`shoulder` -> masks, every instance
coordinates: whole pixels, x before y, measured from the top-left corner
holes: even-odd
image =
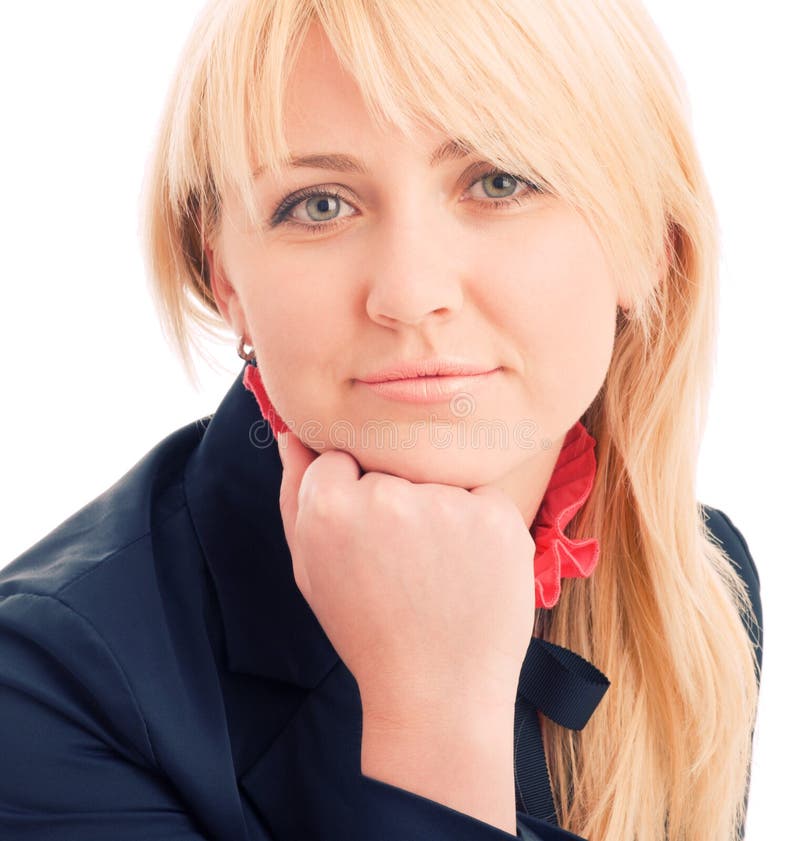
[[[760,576],[748,544],[741,531],[724,511],[701,503],[700,506],[708,529],[731,561],[733,567],[745,583],[757,621],[757,626],[753,628],[747,625],[751,638],[757,646],[759,668],[761,664],[763,635],[763,616],[760,589]]]
[[[145,542],[155,527],[180,509],[185,503],[182,491],[182,476],[187,458],[202,436],[202,428],[194,422],[177,430],[160,441],[110,487],[70,516],[22,553],[0,569],[0,596],[7,597],[16,593],[26,593],[55,597],[73,587],[85,576],[108,562],[136,549],[137,545]]]
[[[736,570],[744,581],[751,596],[754,601],[760,597],[760,577],[753,557],[747,542],[741,532],[724,511],[701,503],[701,505],[707,527],[722,546]]]
[[[213,826],[231,826],[241,808],[238,799],[228,799],[220,793],[236,793],[232,762],[225,752],[230,743],[217,663],[221,655],[209,577],[184,490],[184,474],[204,434],[203,421],[195,421],[160,441],[117,482],[0,570],[0,804],[0,838],[29,838],[31,826],[42,825],[54,838],[115,839],[163,838],[198,839],[199,814]]]
[[[0,692],[12,692],[19,703],[18,715],[38,713],[31,700],[51,705],[61,718],[76,717],[126,743],[139,760],[153,761],[153,748],[145,724],[149,707],[181,690],[174,677],[179,673],[181,656],[194,656],[192,634],[201,640],[204,589],[203,564],[185,502],[182,479],[185,462],[202,434],[196,421],[172,433],[154,447],[110,487],[0,570]]]

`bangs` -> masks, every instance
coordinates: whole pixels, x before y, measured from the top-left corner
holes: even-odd
[[[214,49],[210,51],[204,83],[204,107],[196,136],[207,145],[196,157],[209,165],[202,181],[232,187],[241,198],[253,225],[258,218],[252,183],[257,170],[275,175],[291,158],[284,131],[286,87],[309,27],[320,25],[346,71],[353,77],[371,117],[380,128],[395,128],[408,137],[416,125],[436,130],[480,155],[499,168],[539,184],[576,205],[581,205],[568,171],[586,155],[580,140],[589,133],[580,118],[579,90],[563,69],[579,61],[575,51],[592,46],[566,40],[556,21],[540,10],[527,28],[519,22],[534,15],[530,4],[460,0],[432,3],[426,0],[386,3],[351,0],[339,2],[276,0],[270,3],[237,3],[238,13],[223,18]],[[524,32],[536,32],[535,40]]]

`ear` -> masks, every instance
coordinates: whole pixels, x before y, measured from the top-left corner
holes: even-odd
[[[221,261],[218,255],[207,242],[204,246],[205,259],[209,269],[212,293],[220,314],[237,337],[244,335],[247,342],[249,336],[243,308],[237,291],[226,275]]]

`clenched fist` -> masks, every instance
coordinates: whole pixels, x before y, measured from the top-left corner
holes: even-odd
[[[532,634],[535,611],[534,568],[535,543],[515,503],[500,489],[484,486],[469,490],[435,483],[416,484],[386,473],[362,472],[356,459],[337,449],[318,455],[290,432],[278,436],[283,470],[280,507],[296,583],[336,650],[358,683],[364,713],[399,722],[456,704],[469,710],[513,709],[521,667]]]

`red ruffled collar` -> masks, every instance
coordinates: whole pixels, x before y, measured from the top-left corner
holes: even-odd
[[[264,419],[269,422],[274,434],[286,432],[289,428],[275,410],[268,396],[262,381],[258,367],[252,364],[246,364],[242,383],[254,394]]]
[[[531,531],[536,545],[535,564],[536,607],[552,608],[560,596],[562,578],[586,578],[593,572],[599,557],[599,540],[595,538],[576,540],[565,535],[563,529],[575,516],[590,494],[596,471],[595,440],[579,420],[567,433],[549,483],[533,523]]]
[[[599,541],[595,538],[575,540],[565,535],[563,530],[575,516],[590,494],[596,471],[595,447],[596,441],[579,420],[567,433],[549,483],[530,530],[536,545],[534,562],[535,576],[535,607],[550,609],[556,604],[561,594],[561,578],[586,578],[593,572],[599,557]],[[255,396],[264,419],[268,421],[274,433],[286,432],[288,428],[269,400],[257,367],[249,363],[245,368],[243,383]]]

